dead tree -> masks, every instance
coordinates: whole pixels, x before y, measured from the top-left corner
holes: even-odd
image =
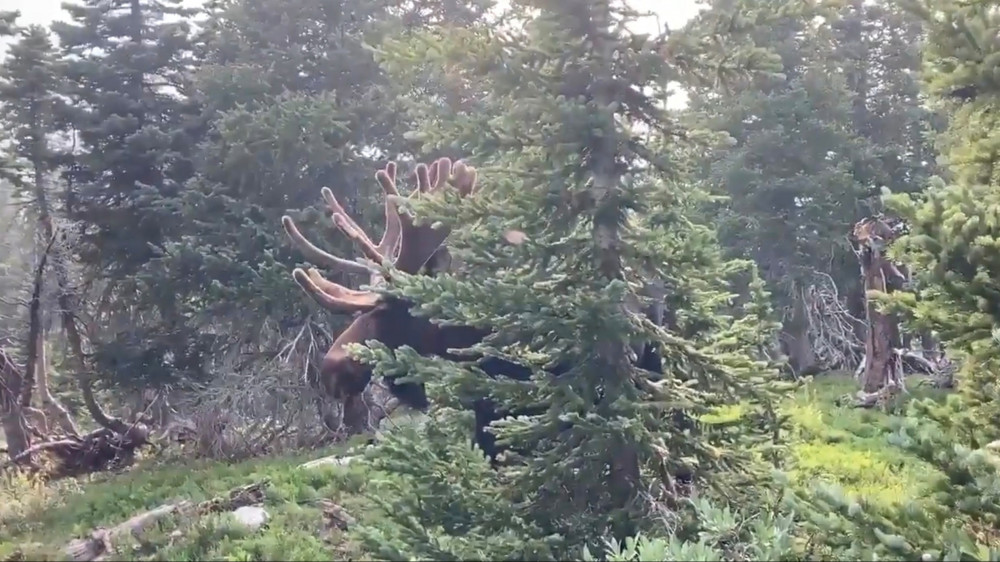
[[[28,426],[28,422],[18,401],[19,391],[24,377],[11,356],[0,347],[0,420],[2,424],[8,455],[12,458],[20,456],[31,447],[32,439]]]
[[[44,288],[44,274],[47,261],[55,238],[50,238],[40,257],[34,273],[31,298],[28,304],[29,314],[29,324],[27,340],[27,360],[24,372],[18,368],[12,356],[0,349],[0,414],[8,447],[8,453],[11,458],[31,458],[24,453],[31,450],[31,433],[41,437],[48,431],[44,413],[31,407],[34,387],[39,338],[41,330],[41,295]]]
[[[884,254],[895,237],[895,232],[882,217],[869,217],[855,224],[851,237],[859,260],[864,285],[867,332],[865,340],[865,360],[862,381],[862,391],[871,394],[887,389],[903,389],[903,371],[899,351],[901,344],[899,319],[896,315],[881,310],[873,297],[873,293],[891,293],[901,288],[906,280],[898,268]]]
[[[81,336],[76,324],[75,300],[69,285],[66,265],[59,255],[53,255],[52,260],[59,291],[58,299],[61,316],[77,371],[77,375],[84,401],[93,418],[101,427],[82,436],[64,408],[56,408],[56,420],[64,432],[63,436],[47,434],[48,425],[44,412],[30,407],[36,378],[43,395],[43,404],[58,405],[48,390],[41,331],[41,295],[46,278],[45,266],[59,234],[48,219],[41,222],[49,241],[36,269],[32,297],[29,306],[29,321],[26,368],[23,375],[6,353],[2,358],[4,369],[0,396],[10,461],[4,465],[32,465],[33,456],[46,451],[57,462],[46,474],[52,478],[74,476],[130,464],[136,450],[149,442],[149,428],[140,421],[129,422],[107,415],[95,399],[91,377],[84,355]],[[38,442],[31,444],[31,434],[38,438]],[[39,432],[37,428],[45,428],[46,434]],[[36,422],[33,426],[28,419]]]

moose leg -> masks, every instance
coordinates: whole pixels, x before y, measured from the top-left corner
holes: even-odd
[[[362,393],[347,396],[343,401],[343,405],[342,426],[350,436],[351,435],[366,432],[369,428],[369,410]]]

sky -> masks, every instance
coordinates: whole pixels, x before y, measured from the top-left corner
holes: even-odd
[[[631,5],[638,10],[656,12],[662,22],[669,24],[672,29],[677,29],[698,12],[696,0],[626,0]],[[19,10],[22,15],[20,22],[24,24],[32,23],[47,24],[55,19],[62,19],[61,5],[64,0],[0,0],[4,10]],[[654,18],[649,18],[650,21],[638,22],[636,32],[653,32],[658,29]],[[203,0],[186,0],[184,4],[193,5],[199,5]]]
[[[699,11],[699,0],[624,0],[640,13],[652,13],[652,16],[643,18],[630,26],[633,32],[657,34],[665,23],[672,29],[680,28]],[[54,20],[65,18],[61,6],[64,0],[0,0],[0,4],[3,10],[18,10],[22,14],[18,22],[23,25],[30,24],[39,24],[46,25]],[[686,97],[683,92],[676,91],[667,102],[667,107],[683,107],[686,103]],[[203,4],[204,0],[184,0],[184,4],[193,7]],[[0,38],[0,60],[6,52],[5,42]],[[278,2],[282,0],[271,0]]]

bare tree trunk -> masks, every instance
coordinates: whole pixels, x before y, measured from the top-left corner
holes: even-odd
[[[891,293],[902,279],[898,269],[884,256],[884,251],[893,238],[893,231],[882,219],[868,218],[856,224],[853,233],[853,239],[858,245],[856,250],[859,258],[866,295],[866,315],[868,330],[866,337],[866,360],[862,383],[864,393],[875,393],[888,386],[902,386],[902,367],[896,352],[900,345],[899,319],[894,315],[881,312],[870,294],[874,292]]]
[[[129,425],[123,421],[106,413],[97,401],[94,393],[92,374],[86,364],[80,334],[76,323],[74,303],[64,284],[60,289],[60,294],[58,299],[61,311],[62,322],[72,354],[80,388],[84,403],[95,422],[117,434],[124,435],[129,432]]]
[[[18,395],[23,376],[11,357],[4,350],[0,348],[0,422],[3,428],[8,454],[11,459],[19,457],[31,447],[31,438],[24,412],[19,403]]]
[[[40,330],[38,336],[38,356],[35,373],[38,393],[42,411],[51,419],[68,435],[79,436],[80,432],[68,410],[51,392],[49,385],[49,372],[45,353],[44,332]]]
[[[794,296],[794,303],[792,311],[792,317],[783,328],[781,336],[789,360],[789,364],[796,375],[800,375],[814,369],[817,364],[817,359],[809,333],[809,323],[805,309],[805,303],[801,292],[797,290]]]
[[[70,286],[68,272],[64,257],[58,250],[53,257],[53,266],[58,288],[58,302],[61,321],[69,344],[80,389],[86,406],[95,422],[117,434],[123,435],[129,431],[129,425],[105,412],[97,402],[94,394],[92,375],[86,364],[80,332],[76,324],[76,302]],[[35,190],[39,213],[39,225],[44,235],[50,240],[54,240],[56,233],[45,189],[41,183],[36,183]]]
[[[41,304],[41,297],[44,286],[45,267],[55,239],[51,234],[43,251],[39,257],[39,261],[34,274],[32,294],[29,303],[29,326],[27,338],[27,356],[25,370],[19,391],[19,400],[21,408],[29,408],[31,404],[35,381],[35,373],[37,365],[39,337],[42,331]]]
[[[44,270],[54,239],[50,237],[49,241],[39,258],[39,262],[35,270],[31,299],[29,303],[29,323],[27,347],[27,362],[25,372],[21,373],[11,357],[0,349],[0,403],[2,403],[2,421],[10,459],[18,458],[31,447],[30,428],[27,417],[30,412],[36,419],[39,428],[48,429],[42,413],[31,409],[31,402],[33,393],[36,362],[38,351],[38,337],[41,327],[41,294],[44,283]]]

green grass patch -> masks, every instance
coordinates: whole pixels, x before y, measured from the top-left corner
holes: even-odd
[[[198,502],[225,494],[230,489],[265,479],[270,482],[264,506],[271,516],[266,529],[251,533],[235,522],[230,514],[214,515],[191,521],[165,520],[143,535],[143,544],[127,545],[114,559],[173,560],[295,560],[342,559],[352,554],[351,548],[336,531],[326,529],[318,499],[330,499],[355,516],[363,515],[365,506],[357,497],[368,477],[353,466],[328,466],[306,470],[299,467],[302,462],[337,452],[327,451],[306,456],[264,459],[240,463],[195,462],[137,465],[126,474],[102,474],[85,480],[62,482],[46,487],[22,478],[7,480],[0,489],[0,559],[19,549],[27,559],[64,559],[61,549],[74,537],[85,536],[96,527],[112,527],[139,513],[183,499]]]
[[[0,560],[19,549],[28,560],[65,559],[62,549],[72,538],[84,536],[97,527],[112,527],[139,513],[181,499],[197,502],[219,496],[231,489],[267,478],[270,482],[265,506],[271,517],[265,530],[248,532],[226,514],[195,518],[187,521],[165,520],[144,534],[142,543],[124,544],[112,558],[126,560],[301,560],[367,558],[342,532],[328,527],[318,500],[331,500],[357,519],[369,522],[383,515],[362,496],[367,483],[377,477],[358,465],[334,466],[308,470],[300,468],[300,463],[329,454],[348,454],[343,448],[296,456],[259,459],[237,463],[198,461],[144,461],[123,474],[107,474],[43,485],[20,476],[0,481]],[[901,410],[908,399],[943,395],[911,383],[911,390],[886,412],[839,405],[841,399],[857,390],[855,381],[846,374],[823,374],[812,379],[779,406],[790,419],[788,470],[793,485],[804,487],[823,482],[839,485],[849,494],[860,495],[888,507],[924,497],[936,471],[921,461],[888,443],[891,409]],[[741,416],[744,409],[734,406],[705,417],[704,423],[726,424]]]
[[[789,471],[793,484],[807,486],[822,482],[839,485],[850,495],[866,497],[871,502],[887,506],[901,504],[924,497],[937,474],[933,467],[889,443],[889,422],[892,415],[901,413],[907,401],[927,397],[942,399],[945,393],[919,384],[920,378],[909,377],[909,392],[888,405],[887,410],[854,408],[849,403],[841,404],[843,397],[853,395],[858,385],[848,373],[830,373],[815,377],[781,405],[782,412],[789,416],[791,428],[791,455]]]

